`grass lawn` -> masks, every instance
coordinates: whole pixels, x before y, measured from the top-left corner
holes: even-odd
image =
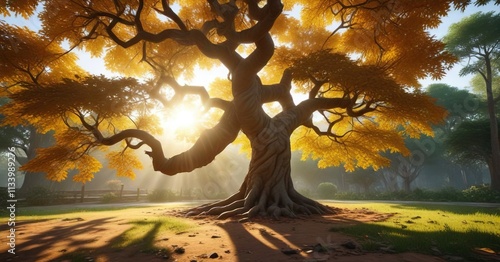
[[[409,251],[444,256],[457,256],[471,260],[476,260],[479,254],[500,254],[500,208],[495,208],[426,204],[403,204],[381,203],[334,203],[336,207],[352,209],[359,208],[367,208],[375,212],[394,213],[393,217],[385,221],[359,224],[354,226],[346,226],[332,227],[331,231],[340,232],[356,236],[365,250],[378,250],[381,246],[390,247],[389,251],[400,252]]]

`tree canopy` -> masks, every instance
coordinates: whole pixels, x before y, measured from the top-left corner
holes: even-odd
[[[111,166],[118,170],[118,175],[133,177],[133,169],[142,166],[130,149],[148,146],[154,169],[168,175],[186,172],[208,164],[239,135],[248,138],[252,156],[249,172],[239,192],[216,206],[209,206],[200,211],[229,215],[264,212],[278,216],[297,212],[322,213],[325,209],[299,195],[292,187],[289,173],[290,149],[303,151],[303,157],[319,159],[319,167],[342,165],[348,170],[372,167],[376,169],[389,164],[385,151],[409,153],[403,140],[408,136],[432,135],[432,126],[443,120],[446,112],[421,90],[417,80],[426,77],[439,78],[457,61],[440,40],[429,34],[426,29],[436,27],[451,8],[464,8],[471,2],[466,0],[384,1],[303,1],[299,0],[161,1],[140,0],[124,1],[47,0],[0,3],[0,12],[5,16],[15,14],[28,17],[37,13],[43,27],[38,33],[2,22],[0,38],[2,95],[9,97],[10,102],[1,108],[5,125],[34,125],[40,133],[55,130],[56,145],[39,149],[38,155],[22,169],[42,171],[52,180],[64,180],[68,170],[77,169],[81,171],[74,179],[81,182],[89,181],[101,167],[94,154],[98,150],[105,151]],[[206,109],[205,129],[198,133],[191,148],[172,157],[164,155],[163,147],[168,146],[168,141],[162,142],[156,137],[161,131],[158,110],[172,110],[193,99],[198,106]],[[121,75],[118,79],[90,75],[78,66],[75,47],[102,59],[108,69]],[[219,79],[205,86],[182,85],[181,79],[188,84],[198,73],[197,69],[225,69],[229,79]]]

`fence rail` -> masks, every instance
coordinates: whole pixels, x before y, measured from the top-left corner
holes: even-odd
[[[148,193],[148,189],[143,189],[137,188],[137,190],[124,190],[123,186],[118,190],[85,190],[85,186],[82,186],[81,190],[65,191],[56,191],[62,198],[67,199],[74,199],[83,202],[87,200],[95,200],[100,199],[109,194],[115,194],[118,199],[123,200],[134,200],[139,201],[143,197],[147,197]]]

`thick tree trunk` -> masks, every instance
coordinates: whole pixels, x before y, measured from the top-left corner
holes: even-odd
[[[321,214],[332,213],[333,209],[322,205],[315,201],[307,198],[298,193],[295,189],[292,182],[290,162],[291,158],[290,139],[288,131],[280,127],[282,122],[274,118],[268,126],[257,136],[251,140],[252,152],[252,158],[249,167],[248,173],[238,192],[230,197],[224,200],[189,210],[188,214],[193,215],[202,214],[217,215],[222,219],[239,215],[248,217],[261,216],[268,216],[277,219],[282,216],[287,217],[296,217],[300,215]]]
[[[412,180],[410,178],[404,177],[403,178],[403,190],[406,192],[411,192],[411,184]]]

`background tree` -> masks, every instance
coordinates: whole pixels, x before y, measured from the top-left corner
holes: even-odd
[[[452,132],[446,140],[446,145],[451,154],[457,162],[475,165],[479,163],[486,163],[490,169],[493,161],[493,157],[490,138],[491,129],[489,128],[490,122],[486,119],[479,119],[481,120],[463,122],[456,130]]]
[[[348,183],[356,185],[358,188],[358,192],[367,193],[371,192],[373,188],[372,188],[374,184],[375,184],[381,179],[380,174],[376,172],[372,169],[358,169],[353,172],[346,177],[346,179]]]
[[[498,124],[495,106],[496,100],[500,99],[493,96],[493,80],[495,75],[494,70],[499,68],[493,65],[498,62],[500,55],[500,15],[493,12],[483,13],[480,12],[472,15],[451,26],[448,33],[444,39],[447,45],[447,49],[461,59],[469,59],[469,63],[461,71],[462,75],[477,73],[483,78],[487,97],[488,112],[490,124],[490,134],[492,160],[489,166],[491,175],[491,189],[500,190],[500,143],[498,129]]]
[[[428,145],[426,149],[422,147],[422,149],[427,150],[433,149],[434,164],[431,170],[438,174],[442,174],[447,176],[445,181],[456,182],[454,186],[459,187],[466,187],[483,182],[479,175],[477,163],[472,163],[469,161],[456,161],[456,157],[450,155],[445,142],[449,135],[456,130],[463,122],[470,121],[476,121],[487,116],[486,103],[481,96],[466,90],[460,89],[444,84],[432,84],[427,89],[427,93],[431,96],[437,99],[436,103],[441,106],[447,109],[448,113],[444,123],[435,127],[435,138],[425,140]]]
[[[389,159],[380,153],[387,151],[409,153],[404,143],[404,136],[418,137],[422,134],[432,135],[432,126],[443,119],[444,111],[419,89],[418,79],[429,76],[439,78],[456,60],[444,50],[444,45],[427,33],[426,29],[438,25],[441,17],[453,6],[464,7],[470,1],[365,1],[358,3],[347,1],[285,1],[286,7],[278,0],[258,1],[254,0],[228,1],[222,4],[217,1],[184,1],[175,5],[170,1],[43,1],[43,10],[39,15],[43,26],[37,40],[9,44],[8,48],[28,51],[31,44],[41,48],[39,54],[54,49],[58,59],[44,60],[37,73],[31,72],[33,57],[23,52],[23,66],[13,62],[20,58],[7,59],[1,65],[10,69],[5,75],[12,78],[19,69],[24,80],[9,79],[7,94],[12,100],[1,109],[6,118],[3,124],[16,125],[26,121],[41,130],[55,130],[55,146],[38,150],[37,157],[24,166],[25,170],[45,171],[50,179],[63,180],[68,170],[77,169],[81,172],[73,178],[81,182],[89,181],[101,166],[91,153],[112,145],[120,151],[107,154],[110,166],[117,169],[118,174],[133,177],[133,168],[141,167],[130,150],[148,146],[154,169],[168,175],[191,171],[209,163],[241,133],[249,140],[251,159],[248,172],[238,192],[224,200],[193,209],[190,214],[202,213],[217,215],[221,218],[238,215],[295,216],[299,214],[321,214],[332,210],[301,195],[294,189],[290,173],[291,149],[300,149],[305,157],[319,159],[319,167],[342,165],[348,170],[372,167],[376,169],[389,164]],[[154,109],[162,108],[173,109],[192,98],[209,111],[208,116],[218,120],[201,132],[191,148],[169,158],[165,157],[161,142],[153,136],[159,131]],[[62,43],[73,48],[77,47],[103,58],[110,70],[121,73],[124,77],[112,79],[78,73],[71,55],[59,50]],[[228,71],[229,81],[219,80],[210,87],[182,85],[176,79],[192,77],[195,67],[209,68],[222,66]],[[0,12],[31,16],[37,6],[36,0],[0,6]],[[6,34],[35,35],[7,25],[2,27]],[[304,6],[299,17],[281,15],[285,11],[289,12],[297,4]],[[291,92],[305,94],[305,100],[296,102]],[[332,31],[326,30],[332,24],[337,27]],[[273,102],[271,109],[262,106]],[[70,64],[64,64],[61,59],[67,59]],[[66,67],[57,70],[59,63]]]

